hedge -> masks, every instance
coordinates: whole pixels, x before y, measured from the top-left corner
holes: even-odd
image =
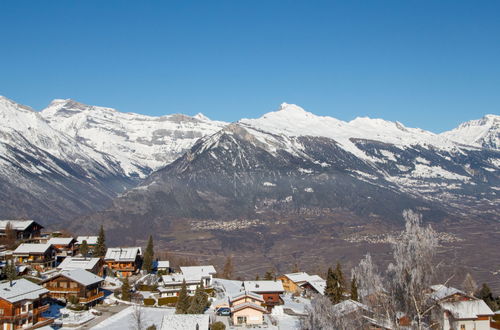
[[[149,306],[151,306],[155,304],[155,299],[151,298],[146,298],[142,301],[144,301],[144,305]]]
[[[174,304],[177,302],[178,298],[179,297],[176,296],[172,297],[166,297],[158,298],[158,305],[163,306],[163,305]]]

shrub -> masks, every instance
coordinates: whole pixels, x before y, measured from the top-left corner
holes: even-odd
[[[223,322],[219,321],[216,322],[211,325],[211,330],[225,330],[226,328],[225,324]]]

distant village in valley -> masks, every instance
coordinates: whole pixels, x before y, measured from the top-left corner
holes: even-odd
[[[1,329],[67,329],[208,330],[257,328],[270,329],[436,329],[479,330],[500,329],[500,299],[491,292],[486,284],[477,284],[470,274],[463,274],[463,285],[457,288],[444,283],[433,283],[432,274],[441,270],[432,261],[437,239],[432,229],[421,225],[419,215],[409,212],[404,215],[407,222],[406,229],[393,244],[394,261],[385,273],[377,267],[368,253],[351,272],[344,271],[341,264],[331,265],[325,278],[302,271],[298,267],[285,274],[276,274],[271,270],[253,279],[232,278],[235,271],[232,257],[228,256],[221,270],[211,265],[201,265],[194,261],[181,263],[158,258],[151,235],[146,246],[107,246],[105,229],[101,227],[97,233],[74,237],[64,231],[46,232],[43,224],[33,220],[0,220],[0,254],[2,280],[0,284],[0,317]]]

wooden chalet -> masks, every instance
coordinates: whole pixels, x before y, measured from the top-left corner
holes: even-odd
[[[281,296],[285,291],[281,281],[264,280],[262,281],[243,281],[242,287],[244,291],[256,293],[262,297],[264,301],[264,305],[266,306],[268,311],[270,312],[274,306],[285,304]]]
[[[43,317],[41,314],[49,309],[49,304],[44,304],[44,300],[48,295],[48,290],[36,284],[24,279],[10,281],[0,283],[0,329],[34,329],[52,324],[54,320],[50,318]]]
[[[43,244],[22,243],[13,251],[12,255],[15,261],[19,264],[23,264],[28,265],[37,270],[42,271],[55,267],[56,249],[52,245],[47,243]]]
[[[16,238],[19,240],[27,240],[35,238],[40,236],[41,231],[44,227],[38,223],[33,220],[0,220],[0,237],[6,235],[6,230],[8,223],[16,234]]]
[[[140,269],[142,260],[142,251],[140,247],[129,247],[125,248],[108,248],[105,256],[104,261],[107,267],[111,270],[119,277],[126,277],[130,276],[134,274]]]
[[[83,269],[73,269],[71,270],[63,270],[47,279],[42,282],[43,287],[49,290],[50,297],[60,300],[67,301],[69,300],[71,296],[78,298],[78,302],[81,304],[95,304],[99,299],[103,298],[104,294],[100,289],[104,279]]]

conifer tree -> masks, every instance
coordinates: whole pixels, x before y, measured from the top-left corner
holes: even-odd
[[[350,299],[356,301],[358,301],[358,294],[357,281],[355,275],[352,277],[351,284],[351,295]]]
[[[131,301],[130,286],[128,278],[129,277],[125,277],[123,280],[123,283],[121,289],[121,299],[125,301]]]
[[[10,285],[12,285],[12,281],[16,279],[17,277],[17,269],[13,260],[7,260],[4,269],[4,274],[7,279],[10,283]]]
[[[477,298],[482,299],[493,311],[497,310],[499,306],[497,306],[496,299],[494,298],[490,288],[489,287],[486,283],[483,283],[481,288],[478,292],[477,294]]]
[[[231,279],[233,274],[234,268],[233,264],[232,255],[228,255],[227,257],[224,265],[222,277],[225,279]]]
[[[205,291],[204,290],[203,282],[201,282],[199,286],[197,286],[195,294],[191,301],[190,307],[188,309],[187,314],[202,314],[207,306],[208,302],[208,297]]]
[[[342,272],[340,263],[337,263],[336,268],[334,273],[334,277],[335,281],[333,298],[332,303],[336,304],[342,301],[344,297],[343,296],[345,289],[344,277]]]
[[[333,269],[330,267],[329,266],[327,273],[326,281],[326,285],[324,293],[324,295],[330,299],[331,301],[333,298],[335,282],[335,278]]]
[[[106,247],[105,238],[105,234],[104,230],[103,225],[101,225],[97,241],[95,249],[95,255],[98,257],[104,257],[106,253],[107,248]]]
[[[274,274],[273,270],[270,270],[266,272],[264,276],[264,280],[273,280],[274,278]]]
[[[83,240],[83,241],[79,248],[80,252],[84,258],[87,258],[89,250],[89,248],[86,240]]]
[[[190,298],[187,291],[187,286],[185,280],[183,280],[180,291],[179,290],[178,299],[176,305],[176,314],[187,314],[188,310],[190,306]]]
[[[153,240],[152,235],[150,235],[147,245],[144,255],[143,265],[143,269],[147,271],[149,273],[151,273],[153,266],[154,251]]]

